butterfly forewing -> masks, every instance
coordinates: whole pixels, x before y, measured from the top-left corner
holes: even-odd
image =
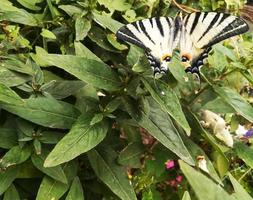
[[[168,69],[163,62],[163,58],[164,60],[167,56],[171,57],[174,48],[176,47],[179,40],[180,30],[181,32],[180,24],[175,23],[174,19],[167,17],[153,17],[155,18],[146,19],[134,22],[125,26],[124,26],[117,31],[116,35],[118,39],[126,41],[134,44],[144,49],[152,66],[152,68],[158,72],[162,71],[164,72]]]
[[[204,49],[213,45],[221,41],[236,35],[241,34],[248,31],[249,28],[247,24],[243,19],[223,13],[209,12],[198,12],[187,15],[183,18],[183,23],[188,33],[190,34],[192,41],[196,47]]]

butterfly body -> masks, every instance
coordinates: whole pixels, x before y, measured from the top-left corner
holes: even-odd
[[[196,12],[185,16],[179,15],[174,19],[170,17],[157,17],[141,20],[124,26],[118,30],[116,34],[117,38],[134,44],[144,49],[151,66],[155,73],[165,73],[168,68],[168,64],[171,60],[173,54],[173,50],[178,47],[180,51],[181,60],[184,64],[187,72],[199,74],[199,69],[203,64],[203,60],[207,57],[212,45],[213,45],[223,40],[242,33],[246,32],[249,28],[246,22],[240,18],[223,13],[209,12]]]

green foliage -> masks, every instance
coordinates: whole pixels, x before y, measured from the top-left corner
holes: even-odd
[[[238,134],[239,127],[250,130],[253,123],[252,92],[253,74],[253,48],[252,37],[250,33],[230,39],[214,46],[206,64],[201,70],[201,86],[192,75],[185,74],[184,69],[176,55],[172,60],[168,73],[162,77],[154,78],[152,71],[141,49],[117,40],[115,36],[116,31],[124,24],[153,16],[175,16],[179,10],[224,11],[236,14],[242,8],[244,1],[225,0],[213,1],[202,0],[198,1],[142,0],[74,0],[70,1],[58,0],[1,0],[0,15],[0,158],[0,199],[7,200],[29,199],[44,200],[63,199],[92,200],[96,199],[149,200],[171,199],[175,200],[216,199],[252,199],[253,192],[252,181],[253,156],[251,135]],[[233,148],[226,146],[227,138],[218,139],[217,126],[207,128],[203,114],[204,109],[220,115],[225,125],[229,125],[234,144]]]

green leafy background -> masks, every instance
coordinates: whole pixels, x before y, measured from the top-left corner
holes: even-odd
[[[74,200],[136,200],[189,199],[210,200],[220,199],[237,200],[250,200],[253,193],[252,178],[253,152],[250,138],[246,141],[235,138],[235,131],[240,124],[250,128],[253,122],[252,93],[253,42],[251,32],[233,38],[214,46],[201,73],[202,82],[200,86],[193,76],[186,74],[175,54],[167,74],[159,79],[155,79],[142,50],[134,46],[116,40],[115,33],[122,25],[138,20],[154,16],[175,16],[180,10],[185,13],[195,11],[217,11],[240,15],[245,2],[241,0],[196,1],[192,0],[65,0],[1,0],[0,9],[0,199],[7,200],[32,199],[41,200],[55,200],[59,199]],[[201,112],[204,108],[222,115],[230,126],[230,131],[235,139],[233,148],[229,148],[212,134],[212,130],[203,128],[201,124]],[[204,156],[207,162],[208,174],[199,169],[197,156]],[[169,170],[164,167],[167,160],[174,160],[175,164],[174,168]],[[171,183],[177,176],[182,176],[183,180],[176,185]]]

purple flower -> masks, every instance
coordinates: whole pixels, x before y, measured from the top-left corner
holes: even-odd
[[[249,138],[253,136],[253,128],[250,128],[244,135],[244,137]]]

